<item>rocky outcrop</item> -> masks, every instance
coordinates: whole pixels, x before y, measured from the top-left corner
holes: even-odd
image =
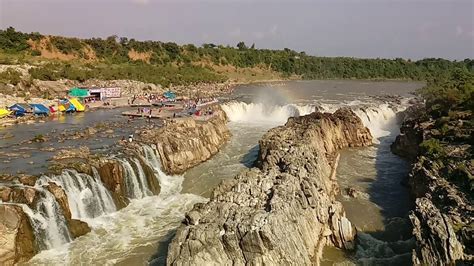
[[[409,177],[409,184],[411,191],[415,198],[415,208],[409,216],[413,226],[413,233],[417,243],[416,249],[413,252],[413,262],[416,264],[450,264],[456,262],[474,260],[473,246],[474,234],[473,228],[474,222],[474,208],[470,201],[469,196],[459,189],[457,184],[453,183],[446,179],[446,173],[443,173],[444,166],[433,160],[424,156],[420,156],[414,165]]]
[[[429,116],[423,107],[418,107],[420,112],[411,119],[404,122],[402,126],[401,134],[392,146],[392,151],[411,159],[413,163],[407,182],[415,201],[415,208],[409,215],[413,228],[413,234],[416,241],[416,247],[413,251],[412,258],[414,264],[433,265],[445,265],[466,262],[474,260],[474,209],[472,202],[474,187],[474,167],[472,159],[472,143],[473,129],[470,123],[471,117],[471,112],[451,112],[449,117],[434,118]]]
[[[218,106],[213,106],[213,115],[205,117],[201,120],[190,118],[184,118],[168,121],[165,127],[143,131],[138,138],[142,142],[156,145],[158,152],[160,156],[163,170],[169,174],[180,174],[192,167],[207,160],[219,151],[220,147],[228,141],[230,137],[230,133],[226,125],[227,119],[225,112]]]
[[[418,146],[423,140],[423,130],[422,126],[425,126],[425,124],[417,124],[424,111],[424,105],[413,105],[408,108],[401,114],[403,115],[402,124],[400,130],[400,134],[396,137],[395,141],[391,145],[391,151],[395,154],[399,156],[410,160],[414,160],[418,154]]]
[[[7,202],[25,204],[30,206],[30,207],[35,205],[38,199],[39,195],[38,191],[35,189],[31,187],[19,187],[21,186],[3,187],[4,186],[0,187],[0,198],[3,202]]]
[[[68,226],[69,230],[74,238],[81,236],[90,232],[91,230],[87,223],[76,219],[72,219],[71,212],[70,210],[67,196],[64,190],[59,186],[52,182],[50,182],[46,187],[48,191],[52,194],[58,203],[62,210]]]
[[[25,214],[20,206],[0,204],[0,265],[12,265],[27,261],[37,253],[34,235],[27,215]]]
[[[96,168],[101,180],[104,185],[111,193],[115,203],[118,208],[122,208],[128,205],[129,200],[126,196],[126,190],[123,173],[124,171],[120,164],[114,160],[108,160],[98,163],[97,168]]]
[[[368,129],[364,127],[360,119],[349,109],[342,109],[332,114],[315,113],[302,117],[290,118],[286,125],[272,129],[261,139],[257,167],[244,171],[233,179],[225,180],[214,190],[209,202],[205,204],[196,204],[177,231],[168,251],[167,265],[309,265],[319,261],[323,247],[328,244],[343,248],[352,248],[355,234],[355,230],[346,217],[341,203],[334,199],[339,190],[335,177],[335,169],[338,150],[345,147],[371,145],[372,138]]]
[[[423,197],[416,199],[416,207],[410,216],[410,219],[414,228],[413,232],[418,244],[417,248],[413,253],[412,259],[414,264],[418,265],[422,264],[429,265],[446,264],[450,262],[458,261],[464,259],[464,248],[460,241],[457,239],[455,230],[453,227],[453,222],[450,217],[440,211],[428,198]]]

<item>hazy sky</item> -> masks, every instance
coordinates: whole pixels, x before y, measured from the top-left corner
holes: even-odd
[[[142,40],[155,40],[197,44],[210,43],[234,45],[241,40],[260,48],[289,48],[315,55],[331,56],[378,57],[400,57],[417,59],[425,57],[442,57],[452,59],[474,58],[474,0],[335,0],[331,1],[319,0],[285,0],[174,0],[85,0],[0,0],[0,28],[11,26],[26,32],[36,31],[46,34],[50,34],[83,37],[106,37],[114,34]]]

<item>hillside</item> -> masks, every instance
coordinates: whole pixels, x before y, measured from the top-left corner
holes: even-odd
[[[415,61],[400,59],[364,59],[337,57],[333,58],[313,56],[288,49],[278,50],[259,49],[241,42],[234,47],[211,44],[204,44],[199,47],[192,44],[180,45],[172,42],[140,41],[123,37],[111,36],[105,39],[98,38],[84,39],[40,35],[40,33],[21,33],[11,27],[0,31],[0,64],[27,64],[35,66],[29,69],[30,78],[46,81],[64,79],[82,81],[95,78],[104,80],[127,79],[166,86],[192,84],[206,82],[222,82],[228,80],[242,82],[288,78],[315,79],[389,79],[430,80],[453,68],[458,68],[473,71],[474,61],[470,59],[458,62],[441,59],[426,59]],[[12,71],[7,75],[3,74],[0,78],[0,83],[15,83],[17,74]]]

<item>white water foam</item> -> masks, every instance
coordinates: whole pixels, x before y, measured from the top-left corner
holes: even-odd
[[[263,123],[282,124],[286,122],[289,117],[294,117],[308,114],[316,110],[315,106],[311,105],[297,105],[293,104],[281,105],[268,105],[261,103],[230,102],[229,103],[223,104],[222,107],[231,121],[234,122],[257,123]]]
[[[41,188],[37,188],[37,191],[41,194],[41,198],[37,204],[36,209],[32,209],[25,204],[15,204],[22,207],[23,210],[28,216],[35,235],[38,246],[41,250],[59,247],[71,241],[71,237],[68,230],[66,222],[62,210],[51,193],[45,189]]]
[[[93,168],[94,173],[94,177],[72,170],[65,170],[59,175],[48,176],[44,175],[37,181],[36,186],[38,188],[47,185],[50,181],[62,187],[67,194],[69,207],[71,211],[72,218],[86,221],[89,219],[93,218],[116,211],[115,205],[109,191],[104,187],[98,175],[97,170]]]
[[[405,109],[406,105],[402,104],[397,106],[384,103],[365,103],[358,100],[341,103],[318,103],[320,111],[332,113],[342,107],[349,107],[360,117],[363,123],[370,131],[374,138],[374,142],[379,143],[378,139],[389,135],[398,133],[397,118],[396,120],[397,113]],[[263,123],[284,124],[289,117],[294,117],[308,114],[318,109],[313,105],[298,105],[294,104],[282,105],[267,105],[259,103],[231,102],[223,105],[222,107],[231,121],[235,122],[250,123]]]
[[[190,210],[195,203],[207,201],[206,199],[196,195],[188,194],[180,194],[183,176],[169,176],[163,173],[159,157],[155,149],[149,146],[143,146],[143,152],[145,161],[155,172],[162,190],[158,196],[151,196],[132,200],[128,206],[118,211],[95,218],[90,221],[93,231],[61,247],[43,251],[28,262],[35,265],[111,265],[119,263],[135,265],[147,264],[151,254],[155,252],[159,243],[168,240],[170,232],[178,226],[184,217],[184,213]]]

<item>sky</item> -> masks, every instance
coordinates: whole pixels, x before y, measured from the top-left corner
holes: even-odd
[[[0,29],[12,26],[21,31],[86,38],[93,37],[104,37],[115,35],[144,40],[172,41],[181,44],[192,43],[198,45],[205,43],[211,43],[235,46],[240,40],[250,45],[254,42],[257,48],[281,49],[286,48],[320,56],[344,56],[368,58],[403,58],[418,59],[430,57],[439,57],[458,60],[474,57],[474,0],[301,0],[122,0],[0,0]]]

